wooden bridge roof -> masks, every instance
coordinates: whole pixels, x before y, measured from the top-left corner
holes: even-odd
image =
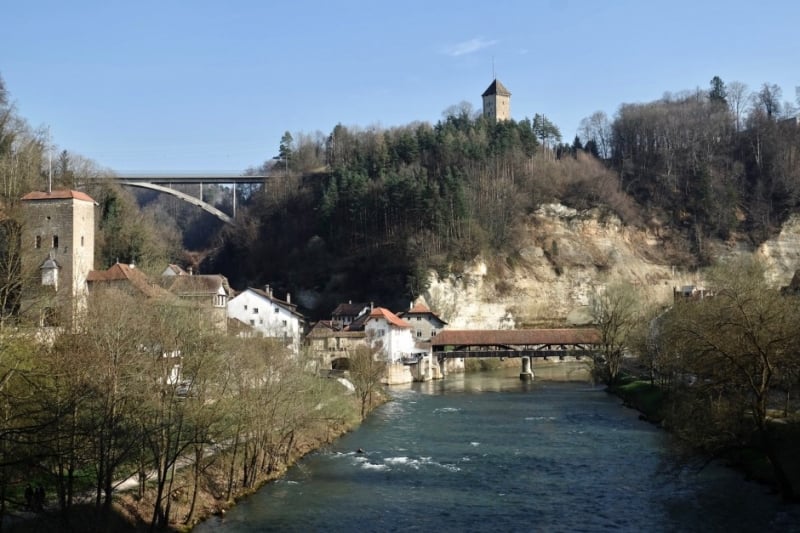
[[[557,345],[600,344],[601,339],[599,331],[592,328],[565,328],[563,329],[494,330],[443,330],[431,339],[431,343],[434,350],[438,347],[451,346],[524,346],[548,344]]]

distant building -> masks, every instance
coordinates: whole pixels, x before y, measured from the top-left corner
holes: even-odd
[[[134,264],[126,264],[117,262],[106,270],[93,270],[88,273],[87,282],[89,292],[94,292],[105,289],[115,289],[133,295],[149,298],[160,298],[171,299],[172,297],[169,293],[151,281],[144,272],[136,268]]]
[[[411,357],[417,350],[411,333],[412,327],[408,322],[398,317],[390,311],[381,307],[376,307],[370,312],[365,325],[365,331],[367,339],[373,347],[380,348],[386,361],[391,364],[399,363],[405,358]]]
[[[249,326],[255,332],[264,337],[283,339],[295,354],[299,354],[300,343],[306,327],[305,317],[297,311],[297,306],[291,303],[290,296],[287,292],[286,300],[281,300],[275,297],[270,287],[266,286],[264,290],[252,288],[248,288],[228,301],[227,310],[227,316]]]
[[[495,79],[482,95],[483,105],[483,116],[494,123],[511,119],[510,106],[510,100],[511,94],[508,90],[499,80]]]
[[[354,303],[350,301],[346,303],[339,304],[332,313],[331,318],[331,326],[336,329],[348,329],[351,324],[358,319],[368,314],[371,309],[371,305],[364,303]],[[361,320],[361,328],[363,331],[363,320]]]
[[[409,310],[398,314],[403,319],[411,325],[413,336],[417,342],[428,342],[448,324],[429,309],[423,301],[418,301],[411,306]]]
[[[161,275],[160,286],[185,302],[190,303],[207,312],[209,317],[219,330],[225,331],[227,322],[227,304],[232,291],[226,277],[218,274],[206,275],[193,275],[191,269],[187,272],[179,273],[173,269],[176,265],[170,265]]]
[[[320,320],[314,325],[306,336],[304,341],[305,345],[313,355],[318,363],[320,370],[344,370],[348,368],[348,363],[351,356],[359,346],[366,346],[365,340],[366,336],[364,331],[353,331],[343,330],[327,320]]]

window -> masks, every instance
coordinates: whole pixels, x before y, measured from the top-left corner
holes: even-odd
[[[252,318],[249,322],[251,326],[254,326],[255,324],[255,322]]]
[[[376,330],[378,338],[379,337],[381,337],[385,335],[385,330],[381,328],[381,329]]]
[[[84,245],[84,236],[82,235],[80,239],[80,246],[83,247]]]
[[[421,330],[417,330],[416,333],[417,338],[422,337],[422,332]]]
[[[253,308],[253,314],[258,314],[258,308]]]
[[[432,337],[436,336],[437,332],[438,331],[434,330],[431,333],[431,337]]]
[[[248,306],[246,303],[244,306],[244,307],[245,312],[248,308]]]
[[[274,313],[278,313],[279,312],[279,308],[276,306],[274,309]]]
[[[53,235],[52,240],[52,248],[57,249],[59,246],[59,242],[58,237],[57,235]]]
[[[283,319],[282,324],[285,328],[287,326],[287,322],[288,321],[284,320]]]
[[[41,236],[37,235],[35,238],[35,247],[36,249],[40,249],[41,247]]]

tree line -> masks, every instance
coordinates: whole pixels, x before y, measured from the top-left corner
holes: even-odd
[[[151,514],[137,517],[155,530],[193,522],[198,512],[198,494],[210,491],[223,501],[257,485],[284,465],[301,437],[325,439],[332,427],[359,419],[356,404],[342,395],[337,382],[319,379],[306,371],[306,360],[292,355],[277,341],[223,336],[196,308],[169,300],[147,299],[116,289],[95,290],[75,330],[51,331],[48,343],[34,335],[19,332],[0,334],[0,519],[10,506],[22,508],[23,488],[28,482],[48,488],[47,508],[58,510],[58,527],[66,530],[83,525],[74,523],[74,509],[88,500],[93,511],[89,516],[98,530],[112,529],[117,485],[128,478],[135,479],[134,493],[141,509]]]
[[[581,209],[601,206],[617,214],[625,223],[647,227],[670,241],[667,260],[691,267],[711,264],[714,258],[708,239],[743,239],[761,243],[797,208],[800,165],[797,160],[800,132],[791,103],[781,102],[780,87],[767,83],[752,93],[741,82],[726,83],[714,76],[708,89],[669,94],[654,102],[621,105],[612,120],[600,111],[583,120],[572,144],[562,142],[559,129],[541,114],[515,121],[489,122],[466,103],[450,108],[437,124],[415,123],[400,127],[359,129],[337,125],[330,134],[284,134],[278,158],[250,171],[275,174],[275,180],[266,190],[241,199],[244,230],[224,233],[213,263],[237,284],[260,283],[266,278],[293,291],[302,287],[320,294],[326,308],[342,296],[393,303],[422,291],[430,269],[444,271],[478,255],[495,256],[511,255],[520,244],[520,228],[527,215],[543,203],[560,202]]]
[[[786,500],[797,500],[800,474],[796,461],[800,383],[800,309],[796,283],[782,290],[766,282],[764,266],[756,259],[746,256],[715,264],[706,274],[707,290],[701,295],[679,294],[671,306],[660,307],[650,304],[645,293],[628,285],[613,285],[593,297],[594,314],[601,337],[601,348],[595,356],[594,372],[598,379],[616,388],[633,377],[645,380],[656,388],[661,399],[653,415],[678,438],[679,445],[692,454],[701,453],[701,457],[759,465],[763,477],[770,480]]]

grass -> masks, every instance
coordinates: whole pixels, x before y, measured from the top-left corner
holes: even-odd
[[[663,418],[664,393],[659,387],[646,381],[636,380],[625,380],[620,384],[610,388],[611,391],[621,397],[626,404],[642,412],[649,421],[656,422],[660,422]]]

